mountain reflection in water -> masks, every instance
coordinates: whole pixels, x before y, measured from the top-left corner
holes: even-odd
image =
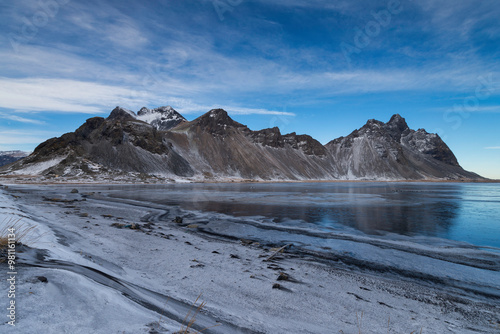
[[[294,221],[298,224],[302,222],[310,223],[322,229],[335,229],[350,228],[369,234],[391,233],[408,236],[420,235],[468,242],[474,244],[484,246],[500,247],[500,241],[496,236],[500,235],[500,184],[449,183],[351,182],[337,183],[229,183],[207,184],[187,184],[116,186],[105,186],[112,197],[132,199],[170,205],[177,205],[184,209],[221,213],[239,217],[263,216],[277,223]]]

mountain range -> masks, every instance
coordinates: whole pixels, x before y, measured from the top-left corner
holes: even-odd
[[[13,150],[15,151],[0,151],[0,167],[11,163],[21,159],[29,155],[29,153],[18,150]]]
[[[28,157],[0,168],[0,174],[21,174],[66,177],[70,178],[103,175],[114,177],[125,175],[179,179],[206,180],[241,179],[260,180],[448,180],[483,179],[479,175],[464,170],[459,164],[454,154],[437,134],[428,133],[423,129],[411,130],[404,119],[396,113],[387,123],[371,119],[363,126],[344,137],[337,138],[324,145],[308,135],[282,134],[277,127],[254,131],[235,121],[222,109],[214,109],[191,121],[187,120],[170,106],[153,109],[142,108],[136,113],[117,106],[107,118],[97,117],[91,118],[73,132],[43,142]]]

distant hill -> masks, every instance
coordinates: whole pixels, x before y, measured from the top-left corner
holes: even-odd
[[[29,155],[29,153],[17,150],[13,151],[0,151],[0,166],[3,166],[9,164],[25,157]]]

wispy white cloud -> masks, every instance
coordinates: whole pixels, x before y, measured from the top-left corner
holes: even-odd
[[[119,46],[133,49],[142,48],[148,43],[148,39],[145,36],[134,24],[131,20],[120,20],[120,21],[107,27],[106,28],[106,34],[105,38],[110,42]]]
[[[487,112],[494,113],[500,113],[500,105],[495,105],[497,106],[479,106],[474,108],[470,108],[467,110],[471,110],[473,112],[482,112],[489,113]]]
[[[353,10],[362,7],[361,5],[354,6],[352,1],[342,0],[331,2],[326,2],[322,0],[273,0],[272,5],[276,5],[285,7],[308,8],[318,9],[325,10],[333,10],[344,11],[349,9]],[[260,2],[265,4],[269,4],[269,2],[264,0],[257,0]]]
[[[25,123],[41,125],[45,124],[45,122],[38,120],[30,118],[23,117],[16,115],[4,113],[0,113],[0,119],[5,119],[18,122]]]
[[[93,39],[93,43],[97,45],[104,43],[111,43],[111,45],[133,49],[142,49],[149,41],[145,34],[134,19],[113,7],[105,3],[99,3],[98,7],[91,9],[86,5],[74,4],[75,10],[65,19],[73,25],[87,32]],[[100,11],[101,15],[95,15],[96,10]]]
[[[485,147],[485,149],[494,149],[492,150],[496,149],[500,149],[500,146],[495,146],[491,147]]]
[[[15,109],[23,113],[36,112],[52,112],[97,114],[109,112],[114,106],[118,105],[135,110],[145,105],[154,106],[161,104],[169,104],[175,107],[182,113],[188,114],[205,112],[211,109],[219,107],[221,105],[207,105],[196,103],[189,98],[165,96],[160,96],[148,90],[132,89],[121,87],[81,81],[62,79],[12,79],[0,77],[0,108]],[[239,114],[282,115],[293,116],[293,113],[257,108],[242,107],[231,105],[223,106],[232,114]],[[40,124],[40,121],[19,116],[0,113],[0,118],[4,118],[27,123]]]
[[[0,48],[0,56],[4,66],[1,73],[5,77],[22,78],[31,77],[67,79],[89,81],[100,83],[118,82],[127,84],[131,82],[137,82],[140,77],[138,73],[127,68],[128,64],[123,61],[117,61],[109,63],[105,63],[97,59],[90,57],[85,57],[85,49],[77,46],[57,45],[52,46],[36,45],[27,44],[22,46],[18,52],[14,54],[8,49],[4,49]]]
[[[25,112],[36,112],[45,111],[96,114],[104,112],[103,107],[113,105],[117,100],[130,99],[131,90],[125,88],[94,83],[63,79],[13,79],[0,77],[0,107],[8,109],[13,109]]]
[[[231,114],[238,115],[248,115],[252,114],[265,115],[288,116],[295,116],[295,113],[280,111],[261,109],[250,108],[234,107],[228,106],[230,107],[226,107],[227,111]]]
[[[433,111],[442,112],[453,111],[457,112],[461,111],[467,113],[500,113],[500,105],[492,106],[483,106],[479,105],[475,106],[464,105],[463,103],[464,97],[459,99],[453,99],[453,101],[458,101],[459,103],[455,102],[448,107],[429,108],[426,110]]]
[[[42,142],[48,139],[53,137],[60,136],[60,133],[44,131],[30,130],[10,130],[0,129],[0,143],[3,145],[37,145]]]

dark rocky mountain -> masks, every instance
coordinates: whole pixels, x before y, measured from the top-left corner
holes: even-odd
[[[0,166],[3,166],[11,163],[21,159],[29,155],[29,153],[17,150],[13,150],[15,151],[0,151]]]
[[[478,178],[478,175],[464,170],[460,167],[453,153],[437,134],[429,134],[423,128],[416,131],[409,128],[404,119],[399,115],[395,115],[386,123],[371,119],[361,128],[354,131],[346,137],[342,137],[329,142],[325,146],[336,159],[339,175],[346,175],[350,178],[420,179],[425,178],[450,179],[463,178]]]
[[[331,179],[335,172],[333,166],[327,161],[331,158],[323,153],[327,151],[320,143],[308,136],[298,136],[294,134],[282,135],[277,128],[254,131],[231,119],[223,109],[214,109],[194,120],[181,125],[165,133],[165,138],[180,155],[184,157],[199,174],[210,177],[215,176],[231,177],[249,179],[288,179],[292,180],[303,179]],[[317,155],[312,154],[322,146],[324,151]]]
[[[308,135],[282,134],[277,127],[254,131],[230,118],[225,110],[215,109],[189,122],[169,106],[150,110],[142,107],[138,114],[117,106],[107,118],[96,117],[88,120],[74,132],[50,139],[38,146],[30,156],[5,168],[2,173],[57,175],[72,177],[107,175],[114,178],[118,175],[153,175],[166,178],[219,179],[294,180],[369,179],[383,180],[460,179],[479,179],[478,175],[462,169],[451,151],[438,135],[427,133],[424,129],[411,130],[401,116],[395,115],[386,123],[371,119],[361,128],[344,137],[339,138],[323,145]]]
[[[153,173],[170,175],[193,176],[194,172],[184,159],[163,142],[162,133],[155,127],[136,118],[134,113],[123,108],[117,107],[111,113],[107,119],[96,117],[89,119],[74,132],[67,133],[58,138],[52,138],[39,145],[31,155],[9,168],[10,173],[56,175],[81,177],[85,175],[112,174],[131,172],[147,174]]]

